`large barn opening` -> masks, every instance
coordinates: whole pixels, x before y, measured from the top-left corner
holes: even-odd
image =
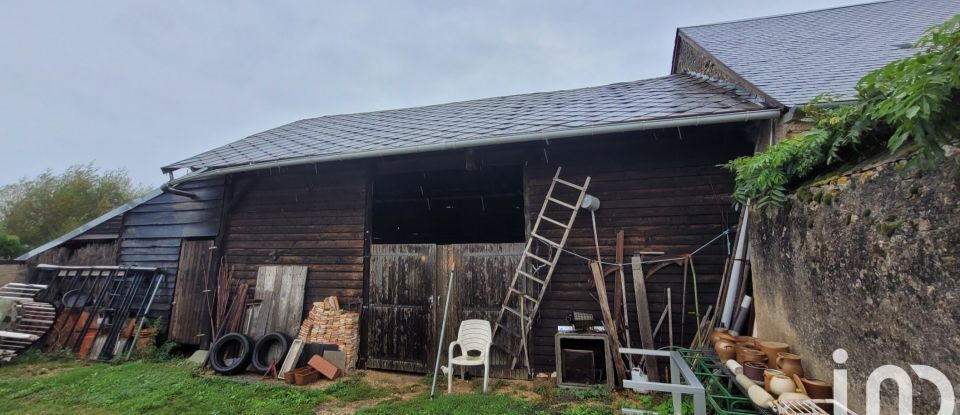
[[[427,243],[437,244],[521,242],[525,240],[525,229],[523,187],[523,171],[521,166],[486,166],[470,170],[444,170],[376,175],[373,182],[373,202],[372,223],[373,243],[384,244]]]

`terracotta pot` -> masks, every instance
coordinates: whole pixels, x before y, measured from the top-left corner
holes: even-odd
[[[743,364],[743,374],[754,381],[761,382],[764,380],[764,372],[767,368],[767,365],[764,363],[749,361]]]
[[[734,358],[736,354],[735,344],[729,341],[722,339],[715,344],[714,348],[721,362],[725,362],[730,359]]]
[[[722,333],[715,336],[720,340],[725,340],[730,342],[731,343],[736,344],[736,340],[734,336],[728,333]]]
[[[812,399],[832,399],[833,395],[832,387],[831,383],[820,379],[802,378],[801,381],[806,392]]]
[[[740,336],[736,336],[735,340],[737,344],[743,343],[747,343],[751,345],[756,348],[758,347],[757,344],[758,340],[756,337],[750,336],[742,335]]]
[[[776,375],[780,375],[785,376],[783,372],[777,369],[768,368],[764,372],[764,387],[769,393],[770,387],[769,382],[772,377]]]
[[[746,347],[739,346],[735,349],[736,351],[736,359],[739,363],[744,364],[747,362],[751,362],[766,363],[767,358],[765,354],[758,350]]]
[[[794,381],[790,378],[784,375],[775,375],[770,378],[769,385],[770,393],[775,396],[779,396],[785,393],[797,391],[797,387]]]
[[[794,374],[802,378],[804,375],[804,371],[801,362],[801,357],[798,355],[790,353],[781,352],[776,359],[776,366],[788,376],[793,377]]]
[[[709,338],[709,341],[710,345],[714,345],[721,338],[720,336],[728,333],[729,329],[719,327],[715,327]]]
[[[778,353],[784,352],[785,353],[790,351],[789,345],[785,343],[772,341],[765,341],[761,340],[757,342],[758,348],[766,354],[768,359],[768,366],[779,369],[780,368],[776,360],[778,356]]]
[[[810,378],[802,378],[801,380],[802,386],[806,393],[808,395],[813,399],[833,399],[832,383],[823,380]],[[818,403],[818,406],[829,413],[833,413],[832,409],[832,405],[828,404]]]

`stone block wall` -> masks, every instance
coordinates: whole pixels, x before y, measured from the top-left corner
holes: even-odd
[[[800,188],[778,212],[769,216],[755,211],[751,219],[750,240],[758,334],[761,338],[788,342],[802,355],[805,368],[811,376],[829,380],[835,368],[846,368],[849,373],[851,409],[864,414],[865,382],[873,370],[882,365],[897,365],[912,373],[908,365],[930,365],[940,370],[956,384],[960,379],[960,175],[954,158],[931,170],[906,168],[907,159],[886,159]],[[937,414],[939,394],[932,384],[913,377],[914,413]],[[883,413],[894,413],[896,390],[889,381],[883,388]],[[836,365],[831,357],[836,348],[844,348],[850,355],[845,365]]]

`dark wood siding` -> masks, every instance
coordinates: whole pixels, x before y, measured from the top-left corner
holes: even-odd
[[[212,238],[216,236],[219,230],[219,217],[221,210],[224,187],[222,177],[188,182],[178,185],[177,189],[195,194],[196,198],[166,193],[153,198],[132,209],[125,214],[121,234],[119,262],[125,265],[136,265],[163,268],[166,278],[157,293],[152,314],[156,317],[162,317],[167,324],[178,268],[181,242],[185,239]]]
[[[563,166],[562,177],[579,183],[588,175],[593,178],[588,192],[602,200],[596,215],[601,253],[605,261],[614,262],[616,231],[624,228],[626,262],[635,251],[665,251],[668,255],[689,253],[736,222],[729,198],[732,188],[732,177],[717,165],[750,151],[752,145],[739,134],[723,134],[713,129],[703,129],[700,134],[685,130],[682,139],[677,131],[663,132],[656,137],[580,140],[552,143],[547,149],[546,157],[549,161],[530,162],[526,172],[529,196],[527,210],[531,218],[536,217],[556,166]],[[600,313],[588,266],[584,260],[565,253],[561,258],[550,287],[545,297],[534,332],[534,360],[537,370],[548,370],[554,367],[554,335],[558,325],[566,324],[566,318],[572,309]],[[672,288],[677,344],[688,344],[695,329],[694,318],[686,318],[685,339],[680,340],[681,302],[683,293],[682,268],[672,266],[663,269],[647,283],[653,325],[663,311],[666,301],[665,291],[668,286]],[[710,246],[694,257],[699,285],[701,312],[716,300],[726,252],[724,239]],[[588,258],[596,258],[589,211],[581,211],[568,241],[568,248]],[[631,270],[626,268],[629,312],[632,328],[636,328]],[[607,279],[608,297],[613,298],[613,277]],[[687,307],[692,310],[692,287],[688,287]],[[560,234],[546,235],[558,241]],[[634,331],[631,338],[638,340],[640,335]],[[557,212],[558,218],[568,213]]]
[[[110,240],[116,240],[120,233],[123,220],[123,215],[121,214],[111,218],[104,222],[71,239],[71,241],[96,240],[101,240],[105,239]]]
[[[184,344],[201,344],[204,340],[203,335],[208,332],[209,322],[209,314],[206,300],[215,301],[213,293],[206,295],[204,291],[209,290],[216,292],[215,287],[210,286],[208,278],[212,256],[213,240],[190,240],[182,241],[179,260],[178,272],[168,334],[169,339]]]
[[[226,262],[231,266],[235,277],[255,286],[258,267],[262,265],[291,264],[308,266],[308,270],[304,301],[304,312],[327,296],[337,295],[345,308],[361,300],[363,287],[366,190],[366,163],[334,163],[328,165],[285,168],[279,172],[275,169],[234,176],[237,202],[232,205],[226,220],[224,240]]]

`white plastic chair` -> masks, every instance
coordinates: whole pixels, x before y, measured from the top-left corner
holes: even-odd
[[[474,319],[462,321],[458,332],[458,338],[450,344],[448,358],[449,365],[448,382],[448,393],[452,393],[452,380],[454,376],[456,364],[461,366],[461,376],[465,379],[466,366],[484,366],[484,374],[483,391],[486,392],[489,379],[489,354],[492,341],[492,335],[490,323],[485,320]],[[454,357],[454,350],[458,345],[461,350],[461,355]],[[469,352],[479,352],[478,356],[470,356]]]

